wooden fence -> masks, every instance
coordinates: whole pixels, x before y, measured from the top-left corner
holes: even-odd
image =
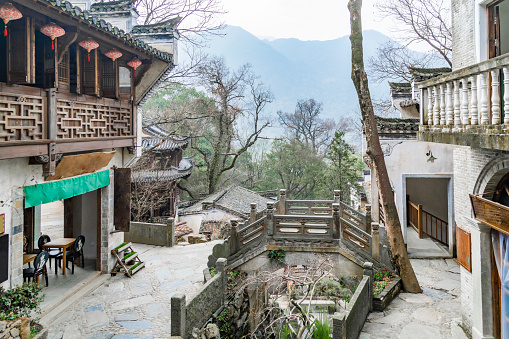
[[[445,245],[448,245],[448,222],[443,220],[424,210],[423,209],[422,205],[415,204],[408,200],[407,208],[408,220],[408,224],[414,228],[418,232],[419,238],[423,238],[424,235],[428,236],[433,239]]]

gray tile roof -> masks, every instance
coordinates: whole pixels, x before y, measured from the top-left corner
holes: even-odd
[[[103,33],[111,35],[129,45],[162,60],[173,63],[173,55],[169,53],[161,51],[136,38],[108,22],[97,17],[93,11],[87,11],[72,5],[69,1],[55,0],[35,0],[51,6],[60,11],[62,15],[66,15],[70,16],[84,24],[93,26]],[[115,1],[120,3],[123,1]]]
[[[180,162],[178,167],[172,167],[169,169],[153,171],[141,171],[133,173],[133,177],[132,181],[145,182],[160,181],[164,180],[166,181],[170,181],[178,179],[186,178],[192,173],[194,166],[193,162],[193,158],[185,157]]]
[[[162,22],[148,25],[137,25],[133,27],[131,33],[136,35],[141,34],[147,34],[168,33],[172,33],[176,31],[176,25],[180,20],[179,16]]]
[[[142,141],[142,145],[143,151],[148,151],[153,150],[155,151],[170,150],[174,151],[180,149],[186,149],[189,144],[191,139],[190,135],[186,137],[175,135],[170,135],[167,131],[156,125],[142,127],[145,134],[151,135],[148,137],[143,137]]]
[[[249,216],[251,203],[257,203],[257,214],[265,210],[268,202],[274,202],[274,200],[263,197],[255,192],[238,186],[232,186],[219,191],[202,199],[194,204],[179,211],[182,214],[190,214],[202,212],[202,202],[211,202],[215,208],[247,218]]]

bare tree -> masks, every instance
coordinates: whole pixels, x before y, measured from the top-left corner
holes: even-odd
[[[137,161],[133,167],[132,176],[131,175],[133,187],[131,197],[131,212],[133,221],[145,221],[151,216],[151,212],[158,209],[166,204],[172,195],[172,193],[176,188],[177,182],[172,180],[167,179],[163,177],[164,172],[161,168],[166,167],[161,164],[157,164],[148,153]],[[160,159],[168,163],[169,159]]]
[[[166,21],[172,19],[176,20],[176,26],[179,32],[180,36],[189,41],[196,42],[208,34],[217,34],[222,25],[219,17],[225,13],[220,0],[174,0],[170,1],[166,0],[135,0],[135,6],[140,15],[144,25]]]
[[[379,82],[389,80],[411,82],[410,67],[427,68],[433,65],[452,65],[451,57],[452,51],[452,29],[450,13],[450,1],[440,0],[388,0],[378,2],[377,8],[381,17],[394,19],[394,27],[397,34],[396,40],[402,44],[391,41],[386,42],[379,47],[376,55],[368,59],[368,68],[372,79]],[[408,47],[415,43],[424,44],[430,48],[429,53],[420,53],[412,51]]]
[[[411,76],[409,69],[414,67],[421,68],[426,68],[442,61],[435,54],[417,53],[410,50],[405,46],[398,44],[391,40],[390,40],[377,48],[377,55],[368,58],[368,66],[370,77],[374,82],[380,82],[389,80],[411,82]]]
[[[226,65],[223,58],[213,58],[199,68],[199,84],[206,88],[206,92],[213,103],[213,110],[202,124],[201,143],[193,143],[192,148],[200,154],[204,160],[209,194],[215,191],[224,173],[233,169],[240,156],[256,143],[269,123],[262,115],[266,105],[274,100],[272,94],[263,84],[259,83],[252,73],[249,65],[244,65],[236,71],[231,71]]]
[[[305,100],[298,100],[294,113],[290,113],[279,111],[277,112],[280,124],[285,127],[291,139],[304,143],[317,153],[323,152],[325,147],[330,141],[336,128],[336,123],[331,119],[323,119],[321,115],[323,111],[323,104],[312,99]]]
[[[380,194],[382,199],[387,235],[391,247],[392,257],[394,263],[401,277],[404,289],[408,292],[417,293],[422,292],[407,254],[400,223],[388,174],[383,153],[380,144],[375,117],[368,84],[368,79],[364,69],[362,35],[361,9],[362,5],[362,0],[350,0],[348,6],[350,13],[351,34],[350,37],[352,53],[352,72],[351,77],[357,92],[359,104],[363,120],[367,143],[367,153],[371,158],[375,172]]]

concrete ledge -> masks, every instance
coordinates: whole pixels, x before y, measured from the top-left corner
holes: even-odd
[[[463,146],[470,146],[476,148],[480,148],[500,150],[509,150],[509,125],[470,125],[458,127],[452,126],[433,126],[421,125],[418,134],[418,140],[437,143],[451,144]]]

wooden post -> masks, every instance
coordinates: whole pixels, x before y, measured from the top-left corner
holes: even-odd
[[[340,233],[341,235],[340,222],[340,204],[338,203],[334,203],[332,204],[333,212],[333,238],[335,239],[339,239],[341,238]]]
[[[267,222],[267,232],[268,236],[273,236],[274,234],[274,203],[272,202],[267,202],[267,214],[266,218]]]
[[[280,189],[280,195],[279,210],[280,208],[279,214],[281,215],[285,215],[286,213],[286,189]]]
[[[256,219],[257,203],[251,203],[250,206],[251,207],[249,223],[253,223],[257,220]]]
[[[335,203],[339,203],[341,199],[340,197],[341,195],[341,191],[339,190],[334,190],[334,201]]]
[[[231,225],[230,234],[230,239],[229,243],[230,247],[230,255],[232,255],[236,253],[240,248],[240,240],[238,237],[238,220],[234,219],[233,219],[229,221]]]
[[[371,205],[369,204],[368,203],[365,207],[366,212],[365,219],[365,231],[369,234],[371,234],[372,216],[371,215]]]
[[[419,204],[418,207],[418,232],[420,240],[422,237],[423,239],[423,231],[422,214],[422,205]]]
[[[377,261],[380,262],[380,243],[379,228],[379,224],[375,222],[374,221],[371,225],[372,246],[371,250],[372,252],[372,258]]]

